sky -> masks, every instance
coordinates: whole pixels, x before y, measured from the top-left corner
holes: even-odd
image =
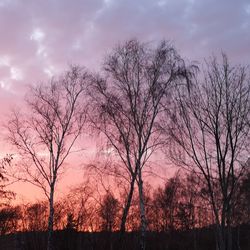
[[[98,70],[101,66],[103,58],[117,43],[133,38],[137,38],[144,42],[155,42],[166,39],[173,43],[181,55],[190,61],[197,61],[201,62],[206,58],[212,55],[218,55],[223,51],[229,56],[229,60],[234,63],[250,64],[250,0],[244,0],[101,0],[0,0],[0,112],[0,117],[3,121],[12,106],[21,104],[28,84],[34,84],[47,81],[51,77],[58,74],[67,69],[69,64],[79,64],[93,70]],[[2,154],[9,146],[3,143],[0,147]]]

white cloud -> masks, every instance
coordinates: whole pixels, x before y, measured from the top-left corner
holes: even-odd
[[[36,42],[37,46],[36,52],[37,56],[44,58],[47,58],[48,55],[46,47],[44,44],[45,36],[46,36],[44,31],[40,28],[35,28],[31,35],[30,36],[30,40]]]
[[[38,47],[37,52],[36,50],[37,55],[41,56],[45,58],[48,56],[46,50],[45,46],[44,46],[41,44],[39,44]]]
[[[8,91],[10,91],[11,85],[10,81],[8,80],[10,79],[3,79],[5,80],[1,80],[0,83],[0,87],[5,90]]]
[[[9,66],[10,64],[10,57],[7,55],[2,55],[4,56],[0,56],[0,66]]]
[[[43,69],[45,70],[43,70],[46,75],[50,77],[53,77],[54,76],[56,72],[55,68],[51,65],[45,68]]]
[[[11,79],[16,80],[18,81],[23,79],[23,74],[21,70],[21,69],[15,67],[11,67],[10,70],[11,75]]]
[[[250,15],[250,4],[248,4],[245,8],[246,13],[249,15]]]
[[[40,42],[45,38],[45,34],[40,28],[36,28],[32,33],[30,36],[30,40],[34,40],[35,41]]]
[[[157,3],[158,6],[161,7],[165,6],[167,3],[167,1],[165,0],[159,0]]]
[[[0,85],[2,89],[3,88],[4,90],[5,86],[5,82],[4,81],[0,81]]]
[[[0,7],[4,7],[10,3],[12,1],[10,0],[1,0],[0,3]]]
[[[108,7],[112,4],[113,0],[104,0],[104,4]]]

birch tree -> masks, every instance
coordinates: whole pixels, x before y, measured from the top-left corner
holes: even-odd
[[[86,117],[86,107],[84,104],[84,92],[89,80],[89,76],[85,69],[73,66],[63,75],[57,79],[52,79],[49,83],[31,87],[27,95],[26,102],[27,113],[23,113],[15,111],[11,114],[11,118],[8,123],[8,137],[9,141],[15,148],[19,154],[20,161],[18,163],[18,178],[22,180],[27,181],[42,189],[49,202],[48,235],[47,250],[53,249],[52,237],[53,229],[54,207],[54,199],[55,189],[59,176],[62,172],[65,161],[71,152],[76,141],[83,131],[84,124]]]
[[[12,161],[13,160],[12,155],[7,155],[2,159],[0,161],[0,209],[5,206],[15,197],[15,193],[11,192],[13,191],[6,190],[6,186],[8,183],[8,185],[12,183],[8,182],[9,180],[7,177],[9,168]]]
[[[116,47],[107,57],[104,64],[103,74],[95,77],[91,92],[94,108],[92,120],[96,129],[106,137],[108,148],[113,150],[113,155],[122,162],[120,166],[127,175],[129,182],[129,190],[123,210],[120,231],[124,233],[126,220],[134,191],[135,184],[136,182],[139,190],[139,201],[141,224],[141,232],[140,249],[145,249],[146,222],[143,189],[143,170],[150,157],[161,145],[161,141],[158,126],[162,112],[167,104],[167,97],[175,84],[182,82],[187,75],[186,67],[184,62],[173,47],[168,42],[164,41],[154,48],[147,44],[143,44],[136,40],[130,40]]]
[[[198,176],[205,181],[206,187],[213,212],[216,227],[217,245],[217,249],[222,250],[232,250],[231,226],[232,218],[232,209],[235,202],[233,198],[241,177],[245,171],[245,164],[249,156],[249,140],[250,130],[249,126],[250,104],[250,89],[249,74],[247,67],[241,66],[231,66],[226,55],[222,55],[222,64],[215,57],[206,64],[206,68],[204,72],[204,77],[197,78],[191,89],[179,89],[176,99],[176,108],[175,112],[172,116],[172,122],[168,129],[168,133],[172,138],[169,150],[170,155],[175,163],[189,169],[195,170]]]

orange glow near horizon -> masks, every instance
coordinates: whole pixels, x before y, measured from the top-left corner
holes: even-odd
[[[42,82],[50,81],[51,77],[59,75],[67,69],[69,65],[82,65],[95,72],[102,68],[102,64],[108,52],[118,43],[135,37],[144,42],[152,42],[159,41],[164,38],[173,42],[180,54],[191,62],[196,61],[203,62],[203,59],[222,50],[227,53],[231,61],[249,64],[249,54],[250,34],[249,29],[250,5],[243,1],[230,1],[226,3],[218,0],[214,5],[205,0],[203,4],[198,1],[112,1],[45,1],[41,0],[31,1],[26,4],[16,1],[6,1],[0,0],[0,34],[1,38],[0,49],[0,115],[1,125],[7,122],[10,110],[14,107],[24,110],[25,94],[28,89],[28,85],[35,85]],[[86,143],[83,139],[84,152],[67,161],[66,173],[59,182],[57,192],[58,196],[63,195],[71,186],[84,180],[84,170],[82,166],[95,160],[97,142],[89,136]],[[18,201],[23,199],[32,200],[44,198],[42,191],[29,184],[18,182],[9,187],[16,192]],[[0,132],[0,157],[3,158],[7,154],[14,152],[5,139],[7,133],[3,127]],[[176,171],[171,167],[167,166],[163,155],[153,158],[159,160],[156,166],[163,166],[159,175],[166,179]],[[149,180],[155,185],[164,181],[160,178],[155,181]],[[209,16],[213,17],[210,21]]]

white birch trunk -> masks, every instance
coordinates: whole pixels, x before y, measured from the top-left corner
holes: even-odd
[[[47,246],[47,250],[52,250],[54,249],[53,242],[53,229],[54,213],[54,186],[52,183],[50,191],[49,207],[49,211],[48,226],[48,233]]]
[[[143,187],[143,183],[141,174],[141,170],[139,170],[138,178],[139,178],[138,182],[139,194],[140,212],[141,224],[140,246],[140,250],[145,250],[146,248],[145,239],[146,241],[146,222],[145,207],[144,200]]]

